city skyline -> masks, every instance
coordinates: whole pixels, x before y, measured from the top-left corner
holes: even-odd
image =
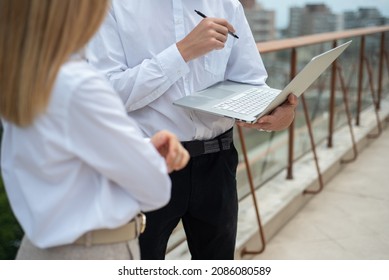
[[[286,28],[288,24],[289,18],[289,8],[292,6],[304,7],[307,4],[315,4],[324,3],[330,8],[333,13],[340,14],[347,10],[350,11],[357,11],[357,9],[362,7],[377,8],[381,13],[384,17],[389,17],[389,0],[369,0],[367,4],[365,0],[354,0],[351,2],[347,1],[331,0],[255,0],[262,5],[264,9],[272,10],[276,10],[276,28]]]

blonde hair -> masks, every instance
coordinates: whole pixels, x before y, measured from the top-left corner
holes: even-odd
[[[45,111],[49,101],[50,94],[60,67],[68,59],[70,55],[83,47],[98,29],[106,13],[109,0],[0,0],[0,115],[6,120],[22,127],[30,125],[38,115]]]

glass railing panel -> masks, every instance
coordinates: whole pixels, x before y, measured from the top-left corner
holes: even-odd
[[[287,166],[288,142],[288,131],[272,133],[260,132],[250,129],[243,129],[254,186],[259,187],[265,182],[284,170]],[[308,110],[309,119],[311,124],[316,146],[328,138],[329,112],[331,89],[331,65],[309,88],[304,94]],[[353,117],[357,109],[359,58],[361,43],[361,37],[337,40],[338,45],[352,39],[353,43],[337,60],[343,70],[342,74],[347,88],[349,106]],[[270,87],[283,88],[290,80],[291,49],[261,54],[269,76],[267,82]],[[307,128],[307,124],[300,99],[300,103],[296,112],[294,138],[294,161],[307,153],[311,152],[311,145]],[[333,41],[315,44],[297,48],[297,72],[301,70],[310,60],[314,56],[332,48]],[[379,63],[380,34],[366,36],[365,52],[370,61],[373,72],[375,91],[377,87]],[[239,138],[235,129],[235,141],[240,157],[240,162],[237,173],[238,192],[240,199],[251,193],[241,145]],[[343,93],[338,75],[336,79],[335,96],[334,125],[337,130],[347,124],[347,116],[345,110]],[[362,105],[362,111],[373,103],[370,92],[369,77],[366,67],[364,67]],[[383,80],[383,88],[388,88],[388,74]]]

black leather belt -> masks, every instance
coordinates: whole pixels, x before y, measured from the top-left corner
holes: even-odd
[[[218,152],[224,150],[229,150],[233,141],[233,130],[232,128],[227,131],[213,139],[209,140],[201,140],[185,141],[181,144],[186,148],[192,158],[193,157]]]

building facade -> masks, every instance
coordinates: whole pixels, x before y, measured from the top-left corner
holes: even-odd
[[[256,0],[240,0],[240,1],[242,5],[245,9],[252,9],[254,8],[256,4]]]
[[[251,29],[256,42],[267,41],[276,39],[275,15],[275,11],[271,10],[266,10],[258,3],[254,0],[240,0],[245,10],[245,13]]]
[[[389,20],[383,16],[377,8],[360,8],[356,11],[348,11],[344,12],[343,16],[344,18],[344,28],[347,29],[366,27],[373,26],[377,26],[389,24]]]
[[[304,7],[291,7],[289,14],[289,24],[287,32],[287,37],[296,37],[305,35],[329,32],[340,30],[343,28],[343,23],[342,16],[332,13],[330,9],[324,4],[308,4]]]

